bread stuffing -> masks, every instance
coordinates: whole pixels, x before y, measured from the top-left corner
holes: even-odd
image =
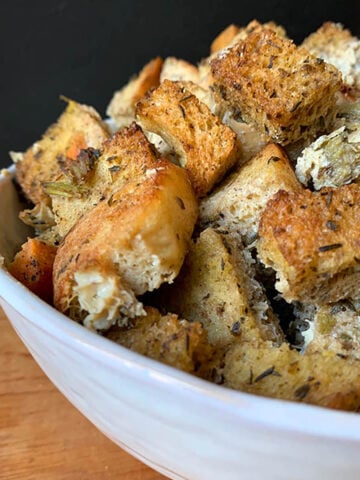
[[[91,107],[67,100],[67,107],[56,122],[25,152],[10,152],[16,167],[15,181],[27,203],[19,217],[31,230],[20,251],[2,267],[43,300],[65,315],[110,342],[222,386],[258,395],[360,413],[360,42],[344,25],[328,21],[297,46],[288,36],[284,27],[272,21],[263,24],[255,19],[246,25],[230,24],[213,39],[197,64],[174,56],[152,58],[127,84],[117,86],[108,106],[106,120]]]

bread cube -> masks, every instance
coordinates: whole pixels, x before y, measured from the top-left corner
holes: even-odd
[[[168,161],[160,158],[139,127],[133,124],[129,129],[120,131],[106,143],[93,176],[99,179],[97,183],[100,195],[93,205],[85,194],[86,209],[67,234],[57,252],[54,265],[54,304],[61,311],[91,329],[105,330],[117,323],[123,323],[128,318],[143,315],[143,306],[137,296],[157,288],[164,282],[171,282],[178,275],[188,248],[197,215],[197,202],[186,172]],[[64,222],[68,217],[63,209]],[[100,179],[108,179],[106,184]]]
[[[277,279],[276,288],[288,302],[296,300],[306,303],[328,303],[347,298],[359,298],[360,264],[360,184],[351,184],[336,189],[326,188],[314,193],[308,190],[293,192],[279,191],[268,203],[261,218],[259,230],[258,254],[262,262],[276,271]]]
[[[47,182],[56,181],[64,177],[62,166],[66,159],[75,160],[80,151],[89,147],[98,149],[104,141],[108,138],[109,134],[107,127],[102,121],[98,113],[91,107],[79,104],[73,101],[68,101],[67,107],[55,124],[49,127],[41,139],[32,145],[16,162],[16,178],[27,198],[35,204],[42,203],[50,206],[50,198],[43,185]]]
[[[162,72],[163,60],[159,57],[156,58],[147,63],[136,77],[132,78],[128,83],[119,90],[114,93],[106,112],[108,116],[112,118],[115,123],[120,127],[123,125],[124,117],[134,117],[135,103],[145,95],[148,90],[159,85],[161,70]]]
[[[297,350],[291,349],[285,343],[278,348],[268,343],[257,346],[244,343],[232,344],[225,358],[225,365],[222,373],[225,386],[255,394],[279,399],[283,399],[312,404],[335,409],[339,409],[357,412],[360,407],[360,361],[353,359],[344,359],[331,352],[318,352],[310,354],[300,354]]]
[[[239,27],[233,24],[229,24],[224,30],[220,32],[217,36],[212,42],[210,48],[210,53],[213,54],[227,47],[234,38],[238,33],[239,31]]]
[[[275,144],[268,144],[254,157],[235,171],[209,196],[201,201],[199,217],[201,225],[211,225],[222,230],[239,233],[243,238],[246,244],[253,242],[257,236],[260,218],[268,200],[279,190],[298,191],[302,188],[284,151],[281,147]]]
[[[314,55],[333,65],[341,71],[344,83],[349,86],[360,90],[360,40],[351,34],[349,30],[344,28],[340,23],[325,22],[317,31],[311,34],[303,41],[302,46],[310,51]]]
[[[137,117],[145,129],[158,134],[171,146],[179,157],[180,164],[185,168],[188,173],[196,194],[200,197],[206,194],[222,179],[224,175],[235,163],[238,155],[238,143],[235,133],[228,127],[222,124],[218,118],[212,114],[207,106],[199,101],[197,97],[180,84],[165,79],[160,86],[151,92],[137,104],[136,111]]]
[[[225,100],[236,110],[241,112],[242,118],[249,123],[253,122],[257,128],[267,134],[275,142],[284,145],[294,142],[301,138],[312,137],[319,131],[325,131],[333,120],[335,108],[335,94],[341,86],[341,74],[335,67],[313,56],[304,48],[297,48],[292,41],[282,38],[269,28],[263,27],[256,29],[233,47],[220,53],[211,63],[212,71],[217,87]]]
[[[321,352],[332,352],[342,357],[360,359],[360,301],[348,299],[339,302],[328,304],[322,304],[299,305],[296,309],[296,319],[293,323],[292,328],[297,328],[301,331],[299,337],[302,337],[301,351],[306,353]]]
[[[270,308],[260,284],[255,280],[251,257],[248,252],[244,251],[238,238],[230,235],[222,235],[209,228],[202,232],[197,240],[192,245],[179,275],[171,285],[162,287],[159,302],[163,308],[191,321],[200,321],[208,333],[208,337],[211,344],[219,348],[223,348],[235,341],[260,342],[264,340],[270,340],[276,344],[282,343],[283,337],[277,320]]]
[[[195,83],[199,83],[199,72],[196,66],[184,60],[173,57],[167,57],[164,61],[161,72],[160,77],[160,83],[164,81],[165,79],[173,81],[190,81]]]
[[[211,349],[207,341],[206,332],[198,321],[190,322],[179,318],[173,314],[162,315],[155,308],[147,307],[143,316],[137,318],[136,321],[125,327],[115,326],[110,329],[106,334],[107,338],[123,346],[139,353],[187,372],[196,374],[202,363],[206,361]]]

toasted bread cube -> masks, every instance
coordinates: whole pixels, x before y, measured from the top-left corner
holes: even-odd
[[[127,327],[114,326],[106,333],[106,337],[125,347],[154,359],[190,373],[195,373],[206,359],[211,349],[207,341],[206,332],[198,321],[190,322],[179,318],[173,314],[162,315],[154,308],[146,307],[146,315],[139,317]]]
[[[297,160],[296,169],[296,173],[300,181],[306,185],[311,181],[315,189],[319,189],[325,186],[336,187],[346,184],[358,179],[360,172],[360,102],[348,101],[342,101],[339,105],[339,110],[337,114],[337,129],[330,134],[321,136],[314,142],[305,148]]]
[[[162,136],[167,143],[171,145],[180,158],[180,163],[187,171],[197,196],[203,196],[210,191],[213,187],[235,163],[238,155],[238,145],[235,133],[228,127],[222,124],[216,116],[212,114],[206,105],[201,102],[185,88],[175,82],[165,80],[160,86],[137,104],[136,114],[142,125],[146,129]]]
[[[44,183],[58,180],[63,177],[62,166],[63,159],[74,160],[73,156],[85,148],[91,147],[97,149],[109,135],[107,127],[102,121],[98,113],[91,107],[79,104],[70,100],[66,109],[59,118],[56,123],[47,130],[40,141],[34,143],[16,163],[16,178],[27,198],[35,204],[42,203],[49,205],[50,199],[44,188]]]
[[[272,21],[262,24],[256,20],[252,20],[249,24],[244,27],[240,28],[233,24],[230,25],[219,34],[214,40],[211,45],[211,52],[212,56],[221,50],[230,47],[243,40],[250,34],[263,28],[266,28],[272,30],[281,37],[286,37],[286,33],[285,29],[281,26]]]
[[[293,192],[280,191],[269,201],[261,218],[259,230],[258,254],[262,262],[275,270],[278,278],[276,288],[288,302],[296,300],[306,303],[328,303],[351,297],[359,297],[360,265],[360,184],[351,184],[336,189],[326,188],[313,193],[308,190]]]
[[[211,55],[223,49],[229,45],[229,44],[239,32],[239,27],[233,24],[231,24],[222,31],[221,31],[211,44],[210,51]]]
[[[249,123],[253,122],[257,128],[267,134],[277,143],[284,145],[294,142],[301,138],[312,137],[320,130],[326,129],[333,120],[335,107],[335,94],[341,86],[341,74],[335,67],[314,57],[305,49],[297,48],[292,41],[279,36],[272,30],[264,27],[256,29],[242,41],[226,51],[222,51],[211,63],[212,71],[217,86],[223,96],[235,110],[240,111],[243,119]]]
[[[180,273],[172,285],[164,286],[161,290],[159,302],[163,308],[191,321],[200,321],[208,333],[208,337],[211,344],[219,348],[223,348],[235,341],[258,342],[264,340],[270,340],[277,344],[284,340],[277,320],[271,311],[261,286],[255,279],[250,259],[246,255],[237,239],[230,236],[223,236],[211,229],[207,229],[201,233],[190,249]]]
[[[224,386],[248,392],[254,394],[312,404],[330,408],[352,411],[358,411],[360,407],[360,361],[342,358],[331,352],[319,352],[303,355],[286,344],[277,347],[265,342],[261,345],[256,346],[244,343],[233,344],[225,358],[225,366],[223,370]]]
[[[106,200],[114,193],[119,190],[131,179],[142,178],[146,171],[152,171],[157,168],[157,163],[160,156],[150,144],[139,126],[134,121],[130,126],[116,133],[103,144],[101,150],[95,152],[91,149],[83,151],[81,156],[76,164],[91,164],[91,173],[79,181],[70,171],[67,177],[59,182],[46,183],[45,188],[52,200],[52,207],[59,236],[64,237],[77,222],[83,216],[100,202]]]
[[[335,303],[319,305],[321,304],[299,305],[296,309],[296,318],[293,323],[292,327],[297,328],[301,351],[308,353],[329,351],[346,358],[354,358],[360,360],[360,305],[359,300],[352,300],[349,299]]]
[[[199,72],[196,66],[184,60],[173,57],[167,57],[164,61],[161,72],[160,79],[160,83],[164,81],[165,79],[173,81],[190,81],[195,83],[199,83]]]
[[[222,32],[219,35],[214,41],[211,46],[211,55],[201,61],[198,66],[199,74],[200,78],[198,83],[203,88],[208,89],[212,87],[214,83],[214,78],[211,72],[211,68],[210,64],[212,59],[214,59],[219,52],[221,56],[232,46],[242,41],[251,33],[255,31],[260,30],[264,27],[272,30],[282,37],[286,37],[286,33],[283,27],[278,25],[271,21],[264,24],[263,25],[256,20],[252,20],[247,26],[239,28],[234,25],[231,25]]]
[[[283,149],[275,144],[268,144],[254,157],[235,171],[209,196],[202,200],[200,207],[200,221],[202,225],[211,225],[222,230],[239,233],[247,244],[251,243],[257,236],[260,218],[268,200],[279,190],[298,191],[302,188],[296,177],[292,167]]]
[[[120,127],[123,125],[123,120],[124,116],[133,117],[134,115],[135,105],[150,89],[158,86],[160,82],[160,76],[163,64],[163,60],[159,57],[156,58],[147,63],[136,77],[131,79],[126,85],[119,90],[115,92],[107,108],[106,114],[112,118],[115,123]]]
[[[314,55],[333,65],[341,71],[344,83],[351,87],[360,88],[360,40],[351,34],[351,32],[343,27],[340,23],[325,22],[317,31],[311,34],[303,41],[302,46],[310,51]]]
[[[98,178],[98,197],[94,205],[84,193],[85,209],[81,217],[77,219],[58,250],[54,265],[54,302],[56,307],[74,319],[84,323],[87,328],[105,330],[117,322],[143,314],[142,303],[135,297],[159,287],[163,282],[172,282],[179,272],[188,248],[197,215],[197,201],[185,170],[164,159],[160,158],[139,127],[134,124],[129,129],[120,131],[105,144],[102,156],[99,160],[93,178]],[[88,190],[89,198],[95,199],[96,192],[92,193]],[[84,205],[79,203],[76,216]]]
[[[22,248],[16,255],[14,259],[8,266],[8,271],[18,280],[42,299],[52,305],[53,290],[52,277],[54,259],[58,248],[41,241],[36,238],[30,238],[22,245]]]

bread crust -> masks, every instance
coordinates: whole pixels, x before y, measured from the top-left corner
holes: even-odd
[[[279,190],[298,191],[302,188],[296,177],[285,151],[279,146],[275,144],[268,144],[255,156],[235,171],[209,196],[204,199],[200,204],[199,222],[203,225],[211,225],[221,230],[238,233],[242,236],[246,244],[253,242],[257,235],[260,218],[268,200]]]
[[[103,143],[93,159],[92,168],[89,175],[80,182],[70,174],[65,180],[71,191],[62,194],[62,183],[59,187],[56,181],[52,186],[51,191],[52,209],[54,213],[59,235],[63,237],[68,233],[78,220],[101,201],[109,197],[114,192],[121,188],[131,179],[139,178],[149,169],[156,168],[159,157],[158,153],[153,146],[147,139],[139,126],[134,122],[129,126],[116,133]],[[84,156],[93,154],[92,150],[83,152]]]
[[[254,29],[246,38],[231,48],[220,53],[210,64],[218,90],[234,109],[241,112],[242,118],[249,123],[253,122],[259,130],[268,134],[275,142],[285,145],[307,137],[312,137],[320,130],[324,130],[333,120],[335,104],[335,94],[341,86],[341,74],[335,67],[312,56],[306,49],[298,48],[289,40],[278,36],[273,30],[264,27]]]
[[[161,57],[156,57],[145,65],[136,77],[130,79],[128,83],[119,90],[114,93],[106,112],[108,116],[112,118],[115,123],[120,127],[122,126],[124,117],[133,117],[135,109],[136,102],[140,100],[150,89],[159,85],[160,81],[160,76],[163,65],[163,61]]]
[[[137,318],[134,323],[126,327],[113,326],[106,334],[106,337],[111,340],[132,350],[187,372],[196,374],[203,363],[206,364],[212,350],[207,340],[207,335],[200,322],[196,321],[192,322],[178,318],[177,315],[171,314],[161,315],[159,311],[151,307],[146,307],[145,311],[146,315]]]
[[[277,319],[272,312],[261,286],[255,279],[255,272],[252,266],[251,261],[242,248],[238,238],[230,235],[222,235],[212,229],[205,229],[191,246],[180,273],[172,285],[166,286],[160,291],[159,305],[191,321],[200,321],[208,333],[209,342],[215,347],[221,349],[234,342],[242,342],[247,341],[255,344],[268,339],[275,344],[280,344],[284,339]]]
[[[229,44],[239,32],[239,27],[233,24],[229,24],[225,29],[220,32],[212,42],[210,48],[210,53],[213,54],[223,49],[229,45]]]
[[[224,385],[229,387],[255,394],[317,405],[330,408],[359,412],[360,406],[360,361],[342,358],[331,352],[320,352],[302,355],[298,351],[290,349],[286,343],[277,348],[265,343],[261,346],[256,347],[244,342],[243,344],[235,344],[225,357],[225,366],[223,370]]]
[[[46,205],[50,205],[50,199],[44,188],[45,183],[59,180],[64,177],[59,160],[67,157],[69,148],[72,147],[74,137],[82,136],[82,143],[81,148],[91,147],[96,149],[100,147],[104,140],[108,139],[109,133],[107,127],[102,121],[98,113],[91,107],[77,103],[70,100],[65,111],[61,115],[55,124],[49,127],[40,141],[35,142],[25,153],[22,159],[16,162],[16,178],[27,198],[35,204],[42,203]]]
[[[359,259],[360,255],[360,229],[360,184],[351,184],[336,189],[326,188],[314,193],[307,190],[292,192],[279,191],[268,203],[260,221],[258,248],[259,257],[264,264],[275,269],[278,277],[277,288],[288,302],[296,300],[308,303],[315,301],[319,303],[335,302],[341,299],[358,296],[358,288],[360,277]]]
[[[344,83],[348,86],[360,91],[360,40],[352,35],[350,31],[346,29],[339,23],[329,22],[325,22],[317,31],[311,34],[303,41],[302,46],[310,51],[314,55],[333,65],[341,71]]]
[[[141,158],[140,152],[132,159],[137,165],[128,167],[125,174],[117,167],[116,172],[122,179],[104,192],[102,200],[82,217],[77,222],[65,238],[57,253],[54,266],[54,303],[59,310],[81,321],[91,328],[105,329],[125,317],[132,317],[143,314],[142,304],[134,297],[159,287],[162,282],[171,282],[178,273],[186,253],[197,215],[197,203],[186,172],[166,160],[154,158],[151,145],[138,127],[133,126],[134,132],[121,132],[112,146],[119,162],[112,165],[122,166],[121,161],[128,160],[121,157],[122,153],[139,135],[143,135],[143,148],[148,150],[148,154],[152,160]],[[104,305],[94,304],[90,305],[92,311],[85,309],[89,302],[89,291],[85,289],[92,284],[100,298],[100,288],[106,284],[110,295],[104,299]],[[120,147],[116,146],[117,141],[121,143]],[[120,292],[120,299],[116,292]]]
[[[137,104],[136,115],[144,128],[163,137],[167,143],[171,145],[180,158],[180,163],[188,173],[196,194],[201,197],[210,191],[213,187],[235,163],[238,155],[238,144],[235,133],[228,127],[222,124],[218,118],[212,114],[207,106],[199,101],[196,97],[180,84],[165,79],[160,86],[151,92]]]

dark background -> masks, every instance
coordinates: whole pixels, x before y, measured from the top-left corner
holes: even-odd
[[[57,118],[65,105],[58,99],[61,94],[87,104],[93,105],[103,115],[114,90],[118,89],[150,59],[158,55],[165,57],[171,54],[194,62],[207,55],[211,40],[230,23],[244,25],[254,18],[263,21],[273,20],[285,26],[289,36],[299,43],[309,33],[315,30],[326,20],[338,21],[351,29],[354,34],[360,35],[360,1],[280,1],[239,0],[235,2],[222,0],[192,1],[166,0],[140,1],[82,0],[74,1],[0,0],[0,150],[0,166],[8,165],[10,161],[7,152],[11,150],[23,150],[40,137],[47,126]]]

